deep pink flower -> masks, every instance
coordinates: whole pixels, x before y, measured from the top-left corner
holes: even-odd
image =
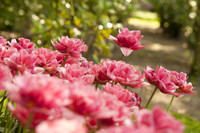
[[[69,120],[62,118],[53,120],[45,121],[39,124],[36,128],[36,133],[45,133],[43,132],[52,133],[87,133],[86,129],[79,121],[75,120]]]
[[[140,88],[148,85],[149,84],[144,81],[145,77],[145,75],[140,72],[142,71],[137,71],[132,65],[126,64],[126,63],[122,61],[118,61],[112,60],[107,59],[106,61],[101,60],[102,67],[103,65],[106,69],[107,67],[107,73],[106,73],[108,77],[114,81],[114,82],[119,83],[125,86],[129,86],[133,88]]]
[[[6,38],[5,40],[1,35],[0,37],[0,45],[2,46],[6,46],[7,42]]]
[[[9,98],[13,101],[27,108],[40,110],[44,109],[59,108],[63,106],[66,106],[70,102],[68,97],[69,95],[69,91],[65,88],[66,84],[66,81],[59,79],[55,77],[51,77],[47,75],[41,75],[39,74],[33,75],[26,73],[24,75],[20,76],[16,76],[14,80],[14,85],[8,87],[9,93]]]
[[[71,64],[66,64],[65,67],[60,68],[58,71],[60,72],[60,76],[61,78],[69,80],[71,82],[77,81],[78,80],[82,80],[86,83],[88,84],[92,84],[94,81],[94,75],[88,74],[87,70],[88,70],[87,68],[83,67],[82,68],[79,64],[75,64],[69,65]]]
[[[168,114],[168,113],[161,110],[160,107],[156,106],[152,111],[144,109],[145,110],[141,110],[137,112],[136,112],[135,116],[136,122],[137,127],[144,126],[154,129],[156,133],[183,133],[183,132],[185,128],[183,125],[172,116]]]
[[[34,129],[37,125],[43,121],[54,118],[60,117],[62,115],[60,111],[58,110],[50,110],[42,109],[38,111],[36,111],[26,108],[19,104],[16,104],[15,107],[10,103],[8,103],[8,107],[13,116],[24,126],[26,126],[26,125],[28,121],[28,117],[29,119],[31,114],[32,116],[32,117],[30,125],[29,125],[31,129]]]
[[[21,38],[20,39],[19,37],[18,42],[14,39],[10,40],[12,41],[8,43],[10,47],[14,47],[15,48],[19,51],[22,49],[26,49],[29,53],[33,51],[35,48],[34,49],[34,44],[32,42],[31,43],[29,39]]]
[[[35,54],[31,54],[27,52],[27,51],[23,49],[18,52],[16,52],[12,53],[9,57],[4,58],[5,65],[6,63],[11,69],[20,71],[22,73],[26,70],[32,73],[35,73],[44,71],[44,69],[42,68],[37,68],[36,66],[37,56]]]
[[[12,76],[12,75],[8,67],[0,63],[0,92],[2,90],[6,90],[5,82],[6,83],[7,82],[11,82]]]
[[[98,111],[97,114],[94,115],[94,119],[95,118],[101,123],[105,125],[112,125],[116,123],[124,125],[126,121],[131,121],[131,114],[132,114],[129,108],[121,101],[115,96],[111,94],[104,92],[100,92],[99,97],[99,98],[101,101],[102,106],[101,107]]]
[[[68,56],[71,56],[76,58],[80,58],[81,56],[81,52],[86,51],[87,51],[87,47],[88,49],[87,45],[85,45],[83,41],[79,39],[72,38],[68,38],[67,36],[65,37],[63,37],[59,38],[59,42],[56,41],[55,43],[52,41],[51,41],[53,46],[60,52]]]
[[[91,65],[90,72],[89,73],[94,75],[95,77],[95,78],[94,82],[97,83],[104,84],[112,80],[107,76],[107,70],[106,66],[104,66],[101,64],[96,64],[92,66]]]
[[[133,111],[136,110],[140,108],[141,102],[142,101],[140,97],[138,97],[138,94],[123,88],[123,87],[118,84],[117,85],[113,85],[109,83],[108,82],[105,86],[104,90],[108,93],[109,93],[116,96],[120,101],[124,102],[126,106],[130,108],[132,112]]]
[[[59,57],[61,53],[57,51],[53,51],[49,49],[45,48],[40,48],[38,49],[33,51],[33,52],[37,57],[37,58],[36,62],[37,66],[43,67],[44,68],[46,73],[48,73],[52,75],[56,75],[58,73],[57,68],[61,66],[61,64],[64,59],[63,57],[63,59],[59,59]]]
[[[121,32],[119,29],[119,34],[117,34],[116,38],[112,36],[111,36],[108,38],[112,40],[121,47],[121,49],[122,53],[126,56],[128,56],[132,51],[141,49],[146,47],[147,46],[142,46],[140,42],[139,43],[140,39],[144,36],[140,35],[140,31],[129,31],[129,29],[125,27],[124,29],[123,27]]]
[[[123,102],[119,101],[117,97],[113,95],[109,94],[105,92],[101,92],[100,90],[96,91],[94,87],[90,85],[86,85],[79,81],[80,82],[75,82],[71,83],[68,87],[70,91],[70,98],[71,104],[67,106],[69,109],[80,114],[85,116],[89,118],[90,122],[89,122],[91,127],[91,119],[94,123],[92,124],[94,128],[95,126],[95,122],[97,125],[101,123],[105,125],[107,124],[111,125],[117,123],[122,123],[126,120],[131,118],[131,113],[129,109]]]
[[[172,71],[171,74],[171,81],[176,85],[179,87],[177,91],[180,93],[189,94],[194,94],[195,92],[191,90],[195,88],[193,87],[191,82],[187,83],[187,78],[188,80],[187,74],[182,72],[179,73],[175,71]]]
[[[100,108],[102,105],[101,106],[101,101],[99,99],[98,94],[93,86],[89,85],[85,85],[84,82],[80,81],[75,81],[77,82],[70,83],[68,86],[68,90],[70,90],[69,100],[70,99],[72,101],[70,105],[67,106],[68,108],[77,113],[85,116],[89,116],[93,113],[97,112]]]
[[[183,73],[178,73],[174,71],[170,71],[161,66],[160,67],[158,66],[156,70],[156,71],[151,68],[148,65],[145,71],[145,74],[146,78],[149,82],[150,83],[154,85],[162,92],[166,94],[175,95],[173,96],[179,97],[183,95],[183,93],[189,94],[193,94],[194,92],[192,90],[193,88],[191,83],[187,83],[186,81],[187,79],[187,75]]]

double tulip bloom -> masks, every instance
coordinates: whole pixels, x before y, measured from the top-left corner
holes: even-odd
[[[122,28],[121,32],[119,29],[119,35],[118,33],[115,39],[115,37],[110,35],[109,38],[109,39],[113,40],[116,44],[120,46],[122,48],[120,48],[122,52],[124,55],[125,56],[129,56],[133,50],[134,51],[139,50],[144,48],[147,46],[142,46],[140,42],[140,39],[144,36],[140,35],[140,31],[129,31],[129,29],[125,27],[126,28]]]
[[[191,90],[194,89],[191,83],[187,83],[187,74],[183,73],[184,72],[179,73],[175,71],[170,71],[161,66],[160,67],[158,66],[155,72],[151,67],[147,66],[146,71],[145,69],[145,74],[146,78],[149,82],[149,83],[154,85],[162,92],[166,94],[175,95],[173,96],[179,97],[183,95],[184,94],[193,94],[195,93]]]

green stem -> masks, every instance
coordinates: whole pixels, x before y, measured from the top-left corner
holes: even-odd
[[[33,112],[31,111],[28,117],[28,118],[27,122],[23,131],[23,133],[27,133],[29,128],[31,124],[31,122],[33,118]]]
[[[11,114],[10,116],[12,118],[8,118],[10,119],[8,126],[8,131],[6,132],[10,133],[10,130],[13,124],[14,118]]]
[[[149,105],[157,89],[157,88],[156,86],[148,101],[145,107],[147,108]]]
[[[169,105],[167,109],[167,111],[168,113],[172,105],[173,101],[175,97],[176,96],[172,96],[172,98]]]
[[[19,122],[19,126],[18,133],[21,133],[22,129],[22,126]]]
[[[124,57],[123,53],[120,59],[122,61]]]
[[[95,88],[97,89],[99,84],[97,83],[96,82]]]
[[[68,56],[66,56],[62,64],[62,66],[63,68],[65,64]]]
[[[4,122],[7,123],[5,125],[3,133],[6,133],[9,124],[10,122],[12,120],[10,119],[10,111],[7,110],[6,112],[8,111],[8,114],[6,113],[4,117],[5,118]],[[6,122],[5,120],[7,120]],[[7,108],[6,108],[7,109]]]
[[[127,89],[128,86],[123,87],[126,89]]]
[[[6,96],[7,91],[5,91],[3,95],[3,97],[0,103],[1,104],[0,107],[0,116],[3,108],[4,102],[7,97]]]

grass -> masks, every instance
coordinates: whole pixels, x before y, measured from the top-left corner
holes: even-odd
[[[189,116],[176,113],[172,113],[176,119],[180,120],[186,127],[185,132],[183,133],[200,133],[200,121],[197,120]]]

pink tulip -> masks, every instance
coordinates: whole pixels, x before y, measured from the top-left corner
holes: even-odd
[[[109,83],[108,82],[105,86],[104,90],[108,93],[109,93],[116,96],[120,101],[124,102],[126,106],[130,108],[132,112],[133,111],[136,110],[140,108],[141,102],[142,101],[140,97],[138,97],[138,94],[123,88],[123,87],[118,84],[116,85],[112,85]]]
[[[108,128],[103,128],[100,130],[96,132],[99,133],[157,133],[159,132],[155,132],[152,128],[150,128],[143,126],[142,128],[142,126],[138,128],[136,128],[133,126],[112,126]]]
[[[18,39],[18,44],[17,41],[14,39],[12,39],[11,42],[8,43],[10,47],[14,47],[15,48],[19,51],[22,49],[24,49],[28,51],[30,53],[35,49],[34,46],[35,45],[31,42],[30,41],[29,39],[21,38]]]
[[[131,123],[131,114],[132,114],[129,108],[127,107],[126,107],[125,103],[119,100],[118,99],[117,97],[111,94],[105,92],[101,92],[99,95],[99,98],[101,102],[101,106],[97,113],[95,111],[94,114],[95,114],[93,118],[96,118],[98,122],[99,122],[105,125],[106,126],[115,124],[124,125],[126,121],[130,121]]]
[[[121,32],[119,29],[119,34],[117,34],[117,38],[116,38],[112,36],[109,37],[109,39],[113,40],[115,43],[121,47],[121,50],[124,55],[124,56],[128,56],[132,51],[138,50],[146,47],[147,46],[142,46],[140,42],[139,43],[140,39],[144,36],[140,35],[140,31],[129,31],[129,29],[125,27],[124,29],[123,27]]]
[[[90,73],[95,76],[95,78],[94,82],[97,83],[104,84],[110,81],[111,79],[108,77],[107,72],[107,68],[101,64],[99,65],[100,64],[96,64],[92,66],[91,65],[91,69],[89,73]]]
[[[88,74],[87,69],[87,68],[82,67],[78,64],[74,64],[70,65],[71,64],[66,64],[65,67],[59,68],[60,76],[62,79],[66,79],[70,81],[71,82],[77,81],[78,80],[82,80],[86,83],[88,84],[92,84],[94,81],[94,75]]]
[[[156,70],[156,71],[151,68],[148,65],[145,71],[145,74],[146,78],[149,82],[150,83],[154,85],[162,92],[166,94],[175,95],[173,96],[179,97],[183,95],[184,93],[189,94],[194,94],[194,92],[192,90],[193,88],[191,83],[188,83],[186,82],[187,78],[187,74],[183,73],[178,73],[174,71],[170,71],[161,66],[160,67],[158,66]]]
[[[64,57],[62,59],[60,58],[59,60],[59,55],[60,57],[61,53],[57,51],[53,51],[49,49],[45,48],[40,48],[38,49],[33,51],[33,52],[37,57],[37,58],[36,62],[37,66],[43,67],[45,69],[45,73],[48,73],[52,75],[57,75],[58,72],[57,69],[59,66],[60,68],[62,61],[63,63]]]
[[[0,63],[0,91],[5,90],[6,90],[6,85],[5,85],[8,81],[8,83],[11,82],[12,78],[12,75],[9,69],[6,65]]]
[[[70,38],[69,39],[66,35],[66,37],[63,37],[59,38],[59,42],[56,41],[55,44],[52,40],[52,45],[60,52],[68,56],[75,57],[75,58],[79,58],[83,55],[80,54],[82,53],[80,52],[87,51],[88,48],[87,45],[85,45],[83,41],[78,39]]]
[[[32,129],[33,129],[39,124],[43,121],[54,118],[57,118],[61,116],[62,114],[63,113],[59,111],[61,110],[45,110],[47,109],[35,110],[29,109],[25,107],[22,105],[21,105],[17,103],[14,107],[11,103],[8,103],[8,107],[13,116],[25,127],[28,122],[28,120],[31,116],[32,114],[32,119],[30,119],[30,123],[29,128]]]
[[[168,113],[161,110],[160,107],[156,106],[152,111],[144,109],[139,111],[135,114],[136,124],[139,129],[141,126],[145,126],[149,128],[153,128],[155,131],[155,133],[183,133],[183,132],[185,128],[183,125],[172,116],[168,114]]]
[[[14,84],[9,87],[8,86],[9,94],[9,98],[13,101],[27,108],[40,110],[44,109],[59,108],[63,106],[65,106],[70,103],[70,101],[68,97],[69,96],[69,92],[66,88],[65,90],[66,81],[59,79],[55,77],[51,77],[47,75],[43,75],[37,74],[38,75],[33,75],[26,73],[24,75],[20,76],[16,76],[14,80]]]
[[[144,81],[145,78],[145,75],[141,73],[142,72],[136,70],[132,65],[126,64],[126,63],[122,61],[118,61],[112,60],[107,59],[106,61],[101,61],[102,66],[107,69],[107,76],[115,82],[125,86],[129,86],[133,88],[140,88],[148,85],[149,84]]]
[[[45,121],[39,124],[36,128],[36,133],[45,133],[43,132],[52,133],[87,133],[86,129],[83,124],[82,125],[79,121],[75,120],[69,120],[62,118],[53,120]]]
[[[0,37],[0,46],[6,46],[7,42],[7,40],[1,36]]]
[[[6,63],[11,69],[20,71],[22,73],[26,70],[31,71],[29,72],[33,72],[34,68],[35,66],[36,68],[36,64],[37,56],[35,54],[31,54],[26,51],[26,50],[23,49],[18,52],[15,52],[11,55],[8,57],[4,58],[5,65]]]
[[[191,90],[195,88],[193,87],[191,82],[187,83],[187,78],[188,80],[187,74],[182,72],[181,73],[175,72],[177,71],[172,71],[171,74],[171,81],[176,85],[179,87],[177,91],[180,93],[187,94],[194,94],[195,92]]]

